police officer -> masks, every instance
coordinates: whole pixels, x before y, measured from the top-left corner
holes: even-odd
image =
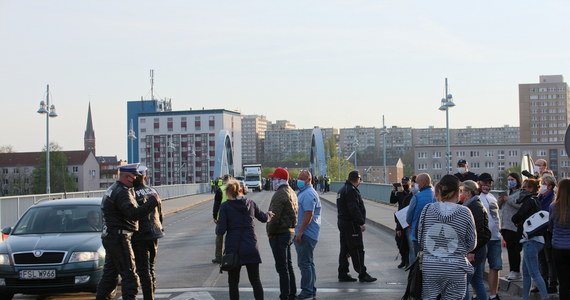
[[[111,299],[110,295],[115,289],[118,283],[118,275],[121,275],[122,283],[122,299],[129,300],[135,300],[138,289],[138,277],[135,271],[135,264],[131,241],[132,233],[138,230],[138,219],[148,215],[158,204],[160,199],[156,197],[150,198],[147,202],[140,206],[136,202],[133,188],[133,181],[139,173],[138,169],[139,163],[120,166],[119,171],[119,180],[108,189],[103,197],[101,207],[105,224],[102,235],[102,243],[106,251],[104,268],[102,277],[97,288],[96,300]]]
[[[163,218],[160,201],[158,201],[158,205],[146,216],[139,220],[139,230],[134,233],[132,237],[132,245],[134,253],[137,273],[139,277],[144,300],[154,300],[154,293],[156,286],[156,280],[154,267],[157,253],[158,239],[164,236],[162,224]],[[157,191],[153,188],[146,185],[146,173],[147,167],[143,166],[139,166],[138,170],[141,175],[138,175],[133,182],[137,204],[141,206],[148,202],[150,198],[159,198]]]
[[[337,223],[340,233],[340,248],[338,274],[338,278],[340,282],[347,282],[356,281],[356,279],[350,276],[348,258],[350,255],[355,271],[359,274],[358,278],[360,282],[373,282],[377,280],[366,272],[366,267],[364,264],[364,251],[363,238],[362,234],[365,230],[366,211],[358,187],[362,179],[358,171],[354,170],[349,173],[348,179],[343,187],[338,191],[337,198],[337,205],[338,213],[337,218]]]

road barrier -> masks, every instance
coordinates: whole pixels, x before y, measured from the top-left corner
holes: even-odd
[[[78,192],[66,193],[39,194],[29,195],[0,197],[0,228],[8,226],[13,226],[23,213],[31,206],[38,202],[43,201],[71,198],[102,198],[106,190],[101,190],[97,191]],[[210,185],[206,183],[204,184],[186,184],[163,186],[158,186],[154,187],[160,195],[162,200],[166,200],[185,196],[210,192]]]

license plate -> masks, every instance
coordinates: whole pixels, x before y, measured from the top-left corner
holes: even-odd
[[[55,279],[56,277],[56,271],[55,269],[52,269],[48,270],[23,270],[19,272],[19,275],[20,279],[25,279],[23,280],[30,279]]]

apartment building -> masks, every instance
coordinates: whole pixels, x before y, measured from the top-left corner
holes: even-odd
[[[263,161],[265,134],[271,123],[262,115],[244,115],[241,122],[242,130],[242,160],[243,164],[262,163]]]

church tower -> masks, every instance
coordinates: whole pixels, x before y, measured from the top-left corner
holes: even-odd
[[[89,104],[87,122],[84,138],[84,150],[87,151],[91,151],[95,156],[95,134],[93,128],[91,113],[90,102]]]

